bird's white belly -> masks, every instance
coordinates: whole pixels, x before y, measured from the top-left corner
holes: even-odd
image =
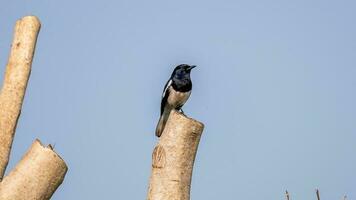
[[[184,105],[184,104],[188,99],[191,93],[191,91],[187,92],[181,92],[175,91],[171,85],[169,89],[169,94],[168,99],[167,101],[169,105],[175,108],[179,107]]]

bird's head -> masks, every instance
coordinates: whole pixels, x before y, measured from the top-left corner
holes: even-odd
[[[183,79],[188,78],[186,79],[190,79],[190,73],[193,68],[197,66],[193,65],[181,64],[182,65],[178,65],[174,70],[172,74],[172,78]]]

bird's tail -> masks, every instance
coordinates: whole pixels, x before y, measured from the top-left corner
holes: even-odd
[[[168,112],[164,112],[160,117],[159,121],[156,128],[156,136],[159,137],[160,137],[164,129],[169,116],[169,112],[167,113]]]

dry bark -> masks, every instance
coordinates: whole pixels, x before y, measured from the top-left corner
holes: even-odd
[[[51,146],[45,147],[41,144],[39,140],[35,140],[31,147],[14,169],[3,180],[0,184],[0,200],[46,200],[50,199],[53,194],[61,183],[63,182],[67,169],[66,164],[58,154],[54,152]]]
[[[0,96],[0,182],[3,176],[9,160],[9,156],[13,140],[17,122],[19,117],[30,73],[33,56],[38,33],[40,28],[40,22],[35,16],[27,16],[17,21],[14,32],[14,36],[8,63],[6,69],[5,76]]]
[[[21,19],[16,22],[14,37],[8,62],[6,69],[4,81],[0,96],[0,200],[46,200],[50,198],[63,180],[67,170],[65,162],[55,153],[50,145],[47,147],[42,146],[39,140],[36,140],[28,151],[14,169],[3,179],[4,173],[7,166],[17,123],[20,113],[30,73],[37,37],[40,27],[40,23],[36,16],[28,16]]]
[[[173,110],[170,115],[163,132],[158,143],[154,149],[152,156],[152,168],[147,199],[150,200],[190,200],[190,191],[192,171],[197,150],[201,135],[204,128],[203,124],[193,119],[187,117],[174,110]]]

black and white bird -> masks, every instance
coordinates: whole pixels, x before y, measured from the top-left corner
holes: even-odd
[[[189,97],[191,93],[192,88],[192,84],[191,80],[190,75],[191,70],[196,66],[192,65],[182,64],[176,67],[173,72],[170,78],[166,84],[163,91],[161,103],[161,113],[159,121],[156,128],[156,137],[160,137],[163,131],[168,118],[170,113],[172,109],[180,110],[182,113],[182,107]]]

